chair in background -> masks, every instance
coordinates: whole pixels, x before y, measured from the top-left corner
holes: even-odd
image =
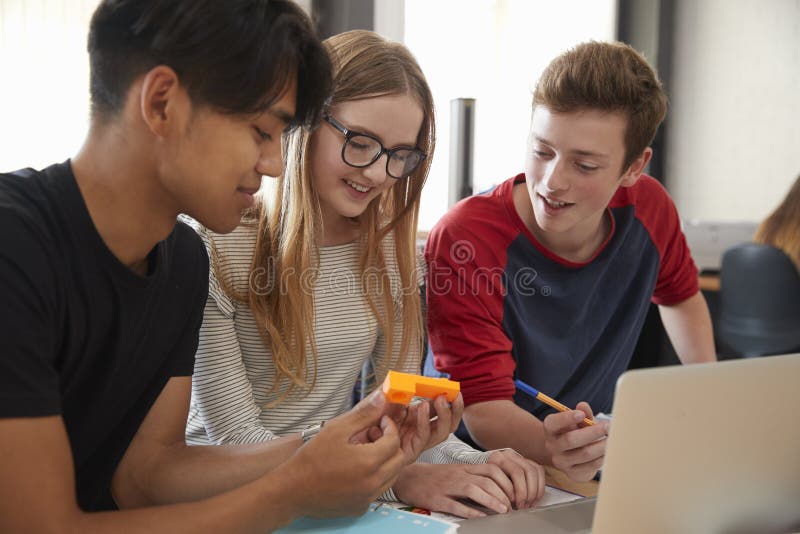
[[[745,243],[729,248],[722,257],[721,273],[719,338],[729,347],[744,357],[777,354],[800,351],[800,276],[793,262],[781,250],[771,246],[752,243]]]

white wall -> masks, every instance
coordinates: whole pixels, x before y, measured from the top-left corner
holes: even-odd
[[[52,163],[63,161],[77,152],[88,128],[89,110],[89,88],[88,56],[86,49],[89,20],[99,0],[0,0],[0,116],[2,123],[0,130],[0,173],[24,167],[42,168]]]
[[[374,0],[374,22],[373,27],[374,31],[393,41],[403,42],[405,34],[405,0]]]
[[[800,0],[676,0],[674,52],[665,179],[683,218],[727,221],[760,220],[776,207],[800,171]]]
[[[295,0],[295,1],[306,13],[310,15],[312,11],[312,0]]]

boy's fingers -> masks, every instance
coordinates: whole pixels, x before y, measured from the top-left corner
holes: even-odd
[[[543,424],[545,431],[550,434],[556,436],[569,432],[577,427],[576,417],[575,413],[581,413],[579,420],[582,420],[585,415],[581,412],[569,411],[571,412],[559,412],[549,415],[544,419]]]
[[[380,418],[380,429],[383,436],[392,436],[397,437],[399,434],[398,429],[395,422],[388,416],[385,415]]]
[[[594,419],[592,410],[590,406],[587,402],[581,401],[576,405],[576,411],[580,411],[584,413],[586,418],[590,420]]]
[[[404,424],[408,418],[412,416],[415,409],[412,405],[411,407],[402,404],[394,403],[389,403],[387,402],[384,409],[384,413],[389,416],[400,426]]]
[[[374,453],[381,464],[381,468],[396,476],[401,464],[403,457],[400,448],[400,439],[397,427],[390,417],[383,415],[379,424],[382,435],[372,443],[361,445]]]
[[[578,428],[564,433],[557,436],[552,440],[557,450],[565,452],[570,451],[576,451],[592,445],[606,437],[606,430],[604,425],[595,425]]]
[[[348,440],[357,434],[379,424],[382,417],[385,404],[385,397],[382,391],[376,390],[348,412],[329,421],[325,426],[331,430],[340,431],[348,433]]]
[[[382,436],[382,432],[380,428],[378,427],[373,426],[368,430],[367,435],[369,441],[372,442],[376,441],[378,439]]]
[[[565,462],[571,466],[575,466],[594,461],[599,458],[604,457],[606,446],[605,440],[601,440],[592,442],[582,447],[565,451],[561,454]]]
[[[334,437],[339,433],[347,436],[347,442],[353,446],[362,447],[357,454],[372,454],[372,460],[381,468],[387,468],[393,460],[392,456],[401,455],[399,434],[396,425],[389,417],[380,415],[381,409],[379,405],[365,406],[363,402],[349,412],[333,420],[324,426],[321,432]],[[354,437],[365,432],[375,439],[367,443],[353,441]],[[380,424],[379,430],[373,425]],[[367,431],[364,425],[369,427]]]
[[[571,468],[573,474],[569,477],[579,481],[587,481],[591,480],[602,466],[604,461],[604,455],[589,462],[576,465]]]

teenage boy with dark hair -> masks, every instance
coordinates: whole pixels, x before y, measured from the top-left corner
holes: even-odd
[[[303,12],[289,0],[103,0],[93,16],[89,35],[92,111],[90,132],[77,157],[38,172],[29,169],[0,177],[0,412],[0,532],[232,532],[274,529],[299,515],[327,516],[357,513],[393,482],[399,469],[435,436],[426,417],[410,418],[399,428],[386,416],[383,394],[374,395],[349,413],[328,422],[316,437],[280,466],[273,456],[286,440],[245,447],[187,447],[184,440],[194,357],[207,292],[208,259],[197,234],[175,218],[185,212],[219,233],[234,229],[260,185],[261,176],[281,173],[281,136],[287,128],[308,127],[316,121],[331,85],[329,60]],[[439,421],[448,428],[458,408]]]
[[[642,174],[653,153],[649,146],[666,112],[666,98],[654,72],[641,55],[625,44],[592,42],[575,47],[549,63],[535,88],[525,171],[489,192],[461,201],[441,220],[428,237],[428,329],[436,367],[461,383],[465,404],[464,421],[473,439],[488,450],[507,446],[540,463],[554,465],[576,480],[590,480],[602,463],[608,422],[584,427],[580,422],[595,410],[610,411],[616,379],[627,369],[650,302],[658,303],[664,325],[682,362],[715,361],[711,321],[673,202],[657,180]],[[514,388],[516,378],[577,409],[571,412],[556,413]]]

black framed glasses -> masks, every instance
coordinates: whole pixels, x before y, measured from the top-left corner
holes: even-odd
[[[386,173],[394,179],[405,179],[416,170],[420,163],[428,156],[424,152],[414,147],[400,146],[388,149],[383,146],[380,140],[369,134],[350,130],[330,115],[325,114],[324,119],[346,137],[342,149],[341,156],[343,161],[351,167],[362,168],[370,166],[385,153],[387,154]]]

